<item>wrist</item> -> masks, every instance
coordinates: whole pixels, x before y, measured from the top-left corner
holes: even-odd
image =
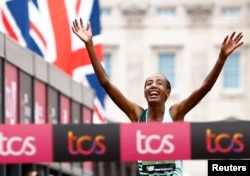
[[[226,53],[220,52],[219,56],[220,60],[221,60],[225,61],[227,57],[228,56],[224,54]]]
[[[93,46],[93,42],[91,38],[90,40],[86,41],[85,42],[85,46],[88,47],[92,47]]]

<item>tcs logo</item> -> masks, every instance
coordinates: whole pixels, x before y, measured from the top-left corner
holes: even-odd
[[[2,133],[0,133],[0,156],[20,156],[22,155],[31,156],[36,154],[36,148],[33,143],[35,141],[35,137],[33,136],[28,136],[24,138],[22,138],[18,136],[7,137]]]
[[[73,155],[79,155],[77,154],[88,155],[95,154],[100,155],[104,154],[106,151],[106,147],[104,143],[103,143],[105,139],[105,136],[101,135],[98,135],[94,137],[87,135],[78,136],[74,135],[72,131],[69,131],[68,134],[68,151]],[[87,145],[84,145],[85,144]]]
[[[207,150],[211,153],[217,153],[215,152],[223,153],[227,153],[231,151],[237,153],[238,153],[243,151],[245,147],[243,141],[242,142],[243,137],[244,137],[242,133],[233,133],[235,134],[222,133],[216,134],[211,131],[211,129],[207,129],[206,132],[206,144]],[[225,147],[225,142],[228,145],[226,146]],[[221,144],[224,142],[224,145]]]
[[[169,154],[173,152],[175,148],[173,143],[170,141],[175,137],[171,134],[166,134],[163,136],[162,136],[155,134],[151,134],[147,136],[148,135],[142,134],[142,133],[139,129],[136,133],[136,137],[137,141],[136,143],[137,151],[141,154],[161,154],[159,153]],[[153,144],[159,144],[159,146],[157,147],[153,146]]]

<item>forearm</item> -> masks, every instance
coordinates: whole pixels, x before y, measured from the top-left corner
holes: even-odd
[[[220,74],[223,67],[225,63],[227,56],[224,55],[220,53],[216,63],[215,64],[213,68],[210,72],[205,79],[203,83],[203,90],[204,88],[206,92],[210,91],[213,86],[215,83]]]
[[[93,68],[98,79],[101,85],[104,85],[105,83],[108,79],[108,77],[103,67],[98,58],[94,47],[93,42],[91,39],[90,41],[85,43],[86,48],[92,64]]]

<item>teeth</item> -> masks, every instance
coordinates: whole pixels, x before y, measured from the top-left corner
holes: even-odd
[[[158,92],[156,91],[151,91],[150,93],[150,97],[152,95],[158,95]]]

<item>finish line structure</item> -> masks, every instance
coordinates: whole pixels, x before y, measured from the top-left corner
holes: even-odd
[[[23,125],[0,125],[0,163],[25,163],[83,161],[114,161],[131,162],[139,160],[174,160],[178,159],[183,160],[208,159],[245,159],[250,158],[250,121],[245,121],[227,122],[221,121],[220,122],[196,123],[186,122],[164,123],[132,123],[110,124],[86,124],[54,125],[50,124],[38,125],[33,124]]]

